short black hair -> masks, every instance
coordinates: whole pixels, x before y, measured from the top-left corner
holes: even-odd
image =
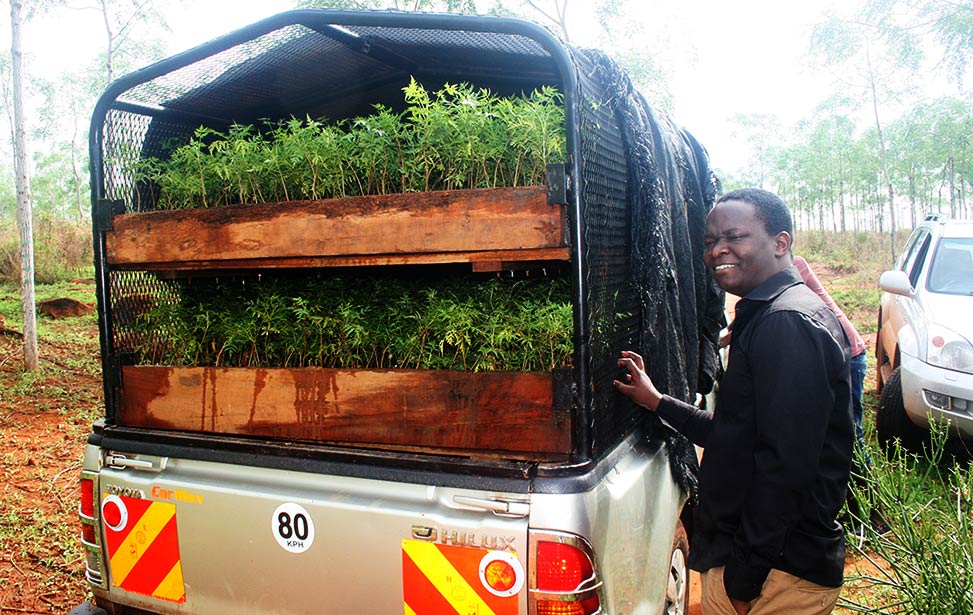
[[[786,232],[793,237],[793,223],[791,214],[788,207],[780,197],[769,191],[757,188],[742,188],[725,193],[715,202],[717,204],[729,201],[740,201],[752,204],[755,208],[755,216],[763,222],[765,229],[770,236],[775,236],[781,232]]]

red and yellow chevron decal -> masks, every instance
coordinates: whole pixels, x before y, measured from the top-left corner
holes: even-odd
[[[105,533],[112,578],[115,585],[130,592],[180,603],[185,601],[185,590],[181,567],[176,524],[176,506],[171,503],[119,496],[127,519],[115,528],[105,523]]]
[[[484,549],[438,544],[431,542],[403,539],[402,547],[404,614],[409,615],[518,615],[518,594],[505,597],[500,597],[488,591],[480,580],[479,567],[482,560],[491,551]]]

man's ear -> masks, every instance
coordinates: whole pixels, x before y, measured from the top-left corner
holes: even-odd
[[[785,231],[782,231],[775,236],[775,256],[784,256],[790,252],[792,243],[792,239],[791,234]]]

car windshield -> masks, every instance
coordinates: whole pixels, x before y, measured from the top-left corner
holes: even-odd
[[[932,261],[928,285],[929,291],[953,294],[973,294],[973,238],[943,238],[940,242]]]

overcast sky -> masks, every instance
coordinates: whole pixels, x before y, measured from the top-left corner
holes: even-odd
[[[696,135],[708,149],[715,167],[733,172],[747,161],[747,150],[733,135],[733,125],[727,119],[739,113],[760,113],[776,115],[785,127],[804,117],[830,93],[826,76],[805,69],[810,28],[829,9],[840,6],[846,11],[859,0],[809,0],[798,2],[775,0],[644,0],[640,19],[646,35],[666,38],[666,53],[659,60],[665,63],[673,79],[670,86],[674,99],[673,119]],[[292,7],[290,0],[190,0],[164,12],[173,32],[168,36],[170,53],[179,52],[262,18]],[[23,37],[34,67],[52,78],[72,62],[85,61],[98,51],[102,28],[98,11],[78,11],[70,20],[39,19],[29,24]],[[595,44],[597,33],[578,26],[594,22],[585,12],[592,4],[584,0],[571,0],[569,19],[573,42],[583,45]],[[4,26],[9,40],[9,23]]]

